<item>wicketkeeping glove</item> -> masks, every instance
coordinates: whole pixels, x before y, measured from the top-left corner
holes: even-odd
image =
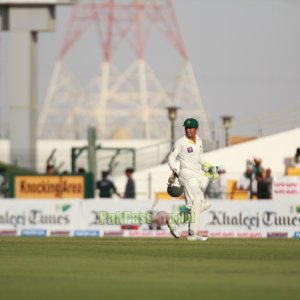
[[[218,166],[213,166],[209,163],[204,163],[201,167],[204,172],[204,175],[208,177],[211,181],[216,181],[219,177],[218,170]]]
[[[212,167],[210,163],[206,162],[203,164],[202,163],[201,169],[205,172],[203,173],[208,173],[211,168]]]

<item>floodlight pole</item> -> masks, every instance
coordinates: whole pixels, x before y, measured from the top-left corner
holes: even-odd
[[[233,117],[231,116],[226,115],[221,117],[222,119],[223,125],[225,132],[225,147],[228,147],[229,145],[229,130],[231,126]]]
[[[175,140],[175,120],[176,120],[179,107],[175,106],[170,106],[165,108],[168,110],[168,117],[171,123],[171,148],[173,147]]]

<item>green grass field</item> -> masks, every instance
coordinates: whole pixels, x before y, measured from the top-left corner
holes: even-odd
[[[206,242],[197,242],[169,239],[81,238],[37,238],[4,237],[0,239],[0,299],[97,299],[253,299],[300,299],[300,239],[211,239]]]

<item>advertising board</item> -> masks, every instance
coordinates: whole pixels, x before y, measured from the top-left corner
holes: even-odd
[[[23,199],[80,199],[94,197],[94,188],[93,177],[91,173],[87,173],[82,175],[23,175],[12,174],[10,180],[10,195],[12,198]]]
[[[17,234],[26,235],[32,235],[34,230],[37,235],[46,235],[46,232],[55,231],[62,231],[69,230],[69,231],[81,226],[80,222],[81,218],[81,210],[80,201],[48,200],[43,201],[31,200],[26,201],[12,200],[2,200],[0,203],[0,231],[7,232],[10,230],[16,230]]]
[[[18,200],[0,200],[0,234],[5,235],[72,236],[89,237],[113,236],[138,237],[163,237],[170,236],[166,226],[162,226],[160,231],[150,230],[151,216],[149,210],[153,202],[149,200],[125,200],[113,199],[109,200],[99,199],[76,201],[62,200],[30,200],[26,201]],[[201,214],[199,230],[210,237],[217,238],[260,238],[264,237],[273,238],[293,237],[300,238],[300,201],[290,200],[275,201],[271,200],[249,200],[241,201],[219,200],[212,200],[210,209]],[[173,200],[165,201],[158,201],[155,211],[167,211],[171,217],[180,217],[179,208],[185,202],[181,200]],[[187,235],[188,225],[182,221],[179,225],[179,230],[183,237]]]
[[[300,177],[298,176],[280,176],[282,177],[275,178],[273,182],[272,191],[272,195],[274,200],[279,200],[279,201],[287,199],[294,200],[299,200],[300,198]]]

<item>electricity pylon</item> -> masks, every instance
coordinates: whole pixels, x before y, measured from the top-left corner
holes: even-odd
[[[193,69],[186,52],[171,0],[159,1],[151,0],[125,0],[121,1],[109,0],[91,1],[81,1],[74,7],[67,31],[50,83],[39,122],[39,137],[44,138],[84,138],[89,126],[96,126],[98,138],[110,138],[117,129],[121,128],[132,138],[166,138],[166,129],[170,125],[166,113],[166,107],[172,105],[180,107],[180,118],[195,117],[199,119],[202,139],[211,143],[212,136],[207,117],[202,102]],[[163,33],[164,42],[168,42],[176,51],[182,63],[182,68],[175,78],[174,90],[167,92],[151,67],[145,57],[146,43],[149,39],[150,30],[154,27]],[[96,38],[100,42],[102,53],[102,62],[98,71],[84,86],[68,66],[67,59],[71,50],[93,26],[96,32]],[[125,70],[121,71],[113,56],[125,41],[132,46],[133,59]],[[85,52],[81,59],[87,59],[89,54]],[[155,57],[155,53],[150,53],[151,57]],[[160,51],[158,44],[156,51]]]

